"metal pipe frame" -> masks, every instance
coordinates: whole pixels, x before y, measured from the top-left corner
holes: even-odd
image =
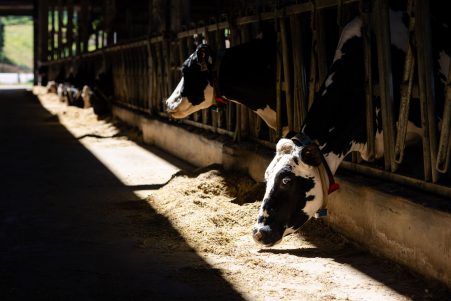
[[[437,127],[435,123],[435,106],[434,83],[432,65],[431,31],[430,18],[430,14],[429,1],[423,0],[417,0],[415,5],[416,19],[416,37],[418,60],[419,88],[420,95],[423,135],[423,151],[425,175],[426,182],[431,179],[434,184],[438,181],[439,175],[435,168],[437,157],[437,139],[436,135]]]
[[[389,15],[388,0],[380,0],[374,2],[373,10],[376,15],[374,27],[376,34],[379,74],[380,92],[381,105],[384,148],[384,157],[385,169],[395,172],[397,168],[397,164],[394,160],[394,135],[393,104],[393,87],[391,65],[391,49],[389,19]]]
[[[49,68],[49,74],[58,75],[58,69],[65,65],[69,66],[74,63],[74,59],[79,62],[94,59],[101,55],[110,61],[114,74],[115,103],[133,110],[168,119],[162,100],[169,95],[180,77],[178,67],[193,50],[196,43],[204,38],[218,48],[224,48],[226,37],[234,46],[251,38],[258,22],[274,22],[278,33],[276,86],[278,131],[269,130],[269,140],[263,140],[259,138],[261,119],[240,105],[233,103],[229,105],[224,113],[212,112],[208,110],[180,122],[239,140],[244,138],[274,149],[275,142],[281,133],[282,105],[287,107],[289,125],[290,129],[299,131],[307,110],[308,89],[310,76],[310,93],[314,93],[319,82],[319,60],[326,60],[316,52],[312,52],[311,61],[307,62],[308,51],[305,42],[305,32],[309,30],[302,22],[300,13],[321,14],[320,9],[337,6],[337,0],[319,0],[280,8],[270,12],[261,12],[257,15],[242,17],[196,27],[177,33],[170,39],[166,36],[147,37],[127,41],[88,53],[80,53],[68,58],[52,59],[45,63]],[[395,122],[393,116],[393,86],[391,76],[390,39],[388,8],[387,0],[373,2],[372,11],[362,11],[362,17],[365,23],[364,36],[365,77],[366,87],[368,148],[370,156],[374,153],[374,113],[372,100],[374,96],[380,95],[382,106],[385,154],[384,164],[385,170],[344,161],[343,167],[360,173],[382,178],[405,185],[414,186],[444,196],[451,196],[451,187],[436,184],[436,178],[427,177],[423,180],[394,173],[397,168],[395,153]],[[443,131],[435,151],[428,151],[433,143],[429,137],[435,126],[428,123],[433,113],[433,104],[426,95],[432,93],[424,86],[419,90],[422,97],[423,121],[426,136],[425,143],[425,167],[443,172],[448,172],[443,168],[448,166],[450,153],[449,131]],[[373,49],[370,36],[371,29],[375,30],[378,56],[379,86],[373,86],[371,58]],[[423,61],[423,67],[418,66],[421,77],[431,66],[426,47],[418,56],[418,65]],[[412,92],[411,84],[414,65],[407,63],[405,74],[408,92],[403,94],[406,100]],[[425,16],[422,20],[416,20],[415,32],[420,39],[431,29],[423,28],[429,19]],[[448,87],[445,111],[443,118],[449,129],[451,102],[451,93]],[[405,144],[402,140],[396,148],[396,155]],[[416,9],[416,17],[426,4],[422,3]],[[313,18],[312,25],[314,39],[317,20]],[[433,86],[433,78],[427,77],[423,80]],[[347,5],[358,1],[339,1],[341,5]],[[404,135],[402,126],[398,131],[398,137]],[[342,20],[343,8],[339,8],[341,15],[337,20]],[[231,38],[225,36],[226,29],[231,33]],[[431,159],[437,154],[436,165]],[[421,39],[424,44],[430,44],[427,39]],[[404,103],[405,109],[401,109],[403,113],[409,105]],[[407,62],[411,62],[410,53],[407,58]],[[225,117],[221,125],[221,115]],[[146,87],[145,91],[141,90],[142,85]]]

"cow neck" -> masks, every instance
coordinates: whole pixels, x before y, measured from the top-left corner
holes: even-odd
[[[300,137],[300,135],[296,135],[290,139],[298,146],[306,146],[305,142],[307,142],[307,145],[311,144],[315,144],[318,149],[320,156],[321,162],[317,168],[320,176],[322,189],[323,193],[323,201],[321,209],[315,214],[315,217],[319,217],[327,215],[328,195],[339,189],[339,184],[335,182],[334,173],[331,169],[329,164],[326,159],[317,142],[318,141],[311,140],[307,135],[303,134],[304,137]]]
[[[228,101],[222,97],[222,96],[219,84],[219,75],[221,63],[225,53],[225,50],[217,50],[216,52],[215,61],[213,67],[211,71],[211,81],[213,89],[213,102],[217,104],[217,103],[226,104],[228,103]]]

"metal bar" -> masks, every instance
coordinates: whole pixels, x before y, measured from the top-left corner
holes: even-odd
[[[291,33],[292,58],[293,60],[293,125],[292,130],[299,132],[300,130],[301,119],[302,113],[301,113],[302,89],[302,84],[301,79],[302,75],[301,70],[302,59],[300,38],[301,36],[300,31],[300,24],[299,19],[295,16],[289,17]]]
[[[143,88],[141,87],[145,87],[145,81],[144,83],[145,77],[144,69],[145,63],[145,58],[144,54],[143,47],[139,47],[138,50],[138,57],[137,61],[138,67],[137,65],[138,71],[137,78],[137,82],[136,86],[137,90],[137,98],[141,107],[146,110],[145,99],[145,92]]]
[[[157,92],[156,106],[158,111],[162,111],[162,106],[161,104],[164,96],[164,92],[165,90],[164,85],[162,81],[158,81],[158,79],[162,79],[164,74],[162,62],[162,46],[159,42],[156,46],[156,52],[157,72],[157,88],[156,92]]]
[[[318,80],[317,84],[323,83],[327,75],[328,68],[326,50],[326,27],[324,13],[322,10],[317,10],[317,16],[315,17],[316,27],[316,31],[315,31],[317,35],[316,40],[316,50],[317,70],[317,74]],[[317,90],[320,87],[316,87]]]
[[[148,112],[152,115],[154,112],[153,113],[152,100],[152,88],[153,90],[152,83],[153,78],[152,69],[152,59],[151,44],[149,40],[146,46],[147,59],[146,63],[147,63],[146,67],[147,73],[147,80],[146,84],[147,88],[147,95],[146,100]]]
[[[371,32],[370,27],[371,23],[370,12],[368,11],[362,11],[362,18],[364,23],[363,32],[363,50],[364,54],[365,74],[365,83],[366,105],[367,136],[367,161],[373,161],[375,156],[375,116],[373,100],[372,60],[371,41]],[[369,9],[368,7],[362,9]]]
[[[285,100],[287,112],[287,116],[288,126],[289,130],[293,130],[294,126],[294,122],[293,119],[294,115],[293,110],[293,103],[291,78],[291,66],[289,58],[288,39],[288,35],[285,21],[286,22],[285,18],[279,18],[279,22],[280,30],[282,54],[283,74],[285,86]]]
[[[391,65],[391,49],[389,21],[388,0],[381,0],[373,2],[375,6],[373,10],[376,15],[376,24],[375,28],[377,44],[377,48],[379,72],[380,92],[384,147],[384,155],[385,169],[394,172],[398,166],[394,160],[394,133],[393,110],[393,89]]]
[[[151,79],[150,82],[151,87],[150,94],[150,100],[151,110],[152,114],[155,114],[159,112],[158,105],[157,106],[158,102],[157,89],[158,91],[157,82],[157,67],[155,61],[156,60],[155,55],[155,50],[156,45],[149,43],[149,55],[150,53],[149,62],[150,62],[149,66]]]
[[[451,137],[450,133],[451,129],[451,64],[449,64],[449,68],[448,75],[447,84],[445,88],[445,102],[441,128],[441,133],[439,142],[438,147],[438,153],[437,158],[436,169],[438,172],[445,173],[448,171],[450,158],[451,148]]]
[[[412,95],[413,79],[415,63],[412,46],[409,42],[408,49],[406,55],[403,75],[401,87],[401,96],[400,107],[397,126],[397,134],[395,146],[395,159],[396,163],[400,164],[402,162],[405,148],[408,121],[411,95]],[[414,34],[415,20],[413,13],[413,0],[408,0],[408,14],[410,18],[409,23],[409,32],[412,36]]]
[[[244,105],[240,105],[241,115],[240,113],[241,122],[241,126],[240,130],[241,134],[241,138],[248,137],[249,135],[249,130],[251,123],[249,119],[249,114],[254,114],[248,107]],[[250,39],[250,28],[248,24],[241,26],[239,31],[240,35],[240,43],[245,43],[249,41]]]
[[[401,87],[401,98],[400,107],[397,126],[397,134],[395,146],[395,160],[399,165],[403,159],[406,142],[406,138],[408,121],[409,115],[410,101],[412,93],[413,81],[414,69],[415,63],[411,47],[409,47],[406,57],[405,68],[403,77],[403,81]]]
[[[301,16],[290,16],[290,20],[292,36],[291,38],[292,42],[293,64],[294,103],[294,109],[295,113],[294,118],[294,131],[299,132],[307,114],[308,100],[308,91],[306,73],[307,75],[304,48],[301,41],[305,38],[301,26]]]
[[[197,122],[187,119],[182,119],[184,120],[179,121],[184,124],[190,125],[207,130],[223,135],[226,135],[232,138],[234,138],[235,132],[230,131],[226,130],[220,128],[205,124]]]
[[[415,189],[419,189],[433,193],[444,197],[451,198],[451,188],[427,182],[413,178],[371,167],[359,164],[355,164],[347,161],[343,161],[339,167],[358,173],[390,181],[399,184],[405,185]]]
[[[282,84],[283,84],[282,77],[282,63],[281,43],[280,22],[279,18],[274,19],[277,37],[276,50],[277,59],[276,57],[276,125],[277,123],[276,132],[276,137],[281,137],[282,129],[281,121],[282,119],[282,89],[283,91]]]
[[[317,82],[317,59],[318,61],[317,54],[317,41],[316,18],[316,10],[311,12],[311,26],[312,36],[310,64],[309,91],[308,89],[309,94],[308,101],[308,109],[310,109],[315,97]]]
[[[435,184],[438,180],[438,173],[435,168],[436,164],[437,145],[435,117],[435,101],[432,62],[431,35],[429,7],[429,2],[424,0],[417,0],[415,8],[416,22],[416,36],[418,60],[419,88],[420,95],[423,135],[423,151],[425,174],[425,181],[431,180]]]

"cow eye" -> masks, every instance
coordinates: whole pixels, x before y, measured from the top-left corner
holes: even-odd
[[[285,189],[289,187],[292,181],[293,180],[289,177],[284,177],[280,182],[280,187],[283,189]]]

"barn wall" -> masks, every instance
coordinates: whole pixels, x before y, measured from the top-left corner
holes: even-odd
[[[336,194],[331,196],[329,206],[330,216],[328,222],[338,231],[365,246],[373,253],[384,256],[408,266],[414,270],[430,277],[441,280],[451,287],[451,227],[451,214],[421,205],[425,199],[431,200],[431,196],[423,193],[412,195],[404,195],[395,192],[386,189],[387,183],[372,182],[365,178],[359,179],[348,176],[337,177],[342,187]]]
[[[140,129],[143,134],[143,139],[145,143],[158,146],[159,148],[163,149],[177,157],[179,157],[196,166],[205,166],[213,164],[222,164],[222,143],[213,139],[209,139],[201,134],[197,134],[188,129],[171,125],[166,122],[155,119],[149,119],[141,114],[133,112],[127,109],[117,106],[113,106],[113,114],[120,119],[128,124]]]
[[[447,201],[424,193],[400,191],[399,186],[389,184],[362,176],[350,175],[339,171],[336,179],[340,184],[340,190],[331,195],[329,202],[329,216],[324,220],[342,234],[364,246],[373,253],[390,258],[426,276],[443,282],[451,288],[451,218],[451,214],[443,211],[422,205],[422,200],[428,199],[427,206]],[[164,121],[149,118],[143,115],[115,106],[113,110],[114,115],[123,121],[142,130],[145,142],[156,146],[192,164],[201,167],[216,163],[223,164],[225,168],[247,172],[255,181],[263,181],[264,172],[273,157],[273,152],[250,143],[234,143],[229,139],[200,130],[193,131]]]

